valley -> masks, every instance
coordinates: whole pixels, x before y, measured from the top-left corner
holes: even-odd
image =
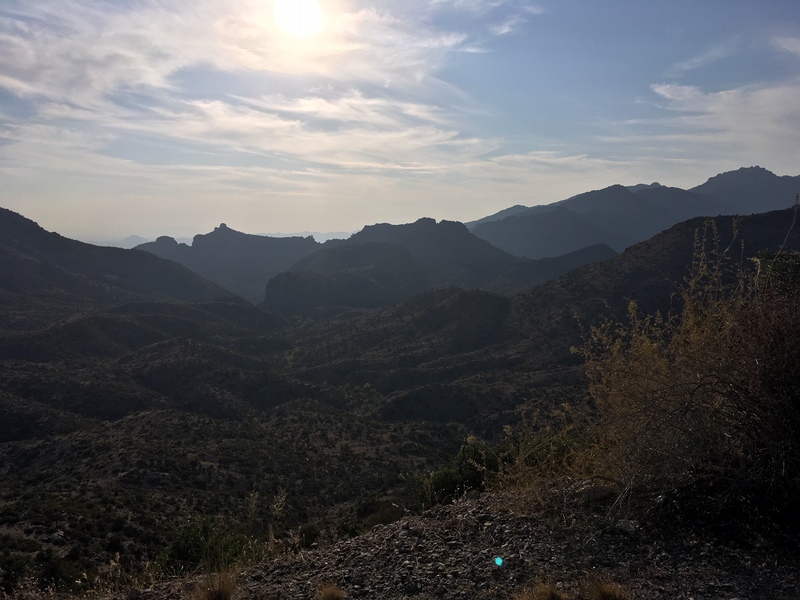
[[[694,191],[649,186],[635,193],[622,186],[565,200],[556,212],[534,209],[475,226],[424,218],[408,225],[371,225],[349,238],[318,244],[309,238],[261,239],[221,227],[186,246],[164,239],[129,250],[91,246],[47,232],[19,214],[0,209],[0,570],[4,592],[11,594],[26,577],[68,593],[84,593],[115,564],[132,580],[157,565],[161,573],[192,573],[203,552],[189,543],[202,530],[269,556],[327,547],[432,507],[423,488],[428,474],[447,467],[474,439],[500,452],[509,445],[508,432],[527,422],[536,434],[560,423],[565,410],[591,416],[596,408],[589,394],[582,356],[570,350],[582,346],[591,327],[607,319],[623,321],[632,299],[646,315],[681,310],[677,291],[697,256],[698,243],[709,249],[729,249],[730,260],[751,269],[753,257],[800,251],[800,227],[793,226],[796,210],[784,194],[754,199],[746,216],[722,216],[726,198],[699,195],[712,190],[731,196],[720,175]],[[574,232],[577,217],[591,223],[598,236],[584,246],[534,250],[490,245],[491,236],[547,242],[541,231],[555,231],[555,219]],[[637,213],[625,224],[618,217],[633,202],[651,218],[638,237],[632,233],[645,218]],[[750,172],[729,174],[736,189],[748,189],[740,179]],[[743,213],[744,199],[730,205]]]

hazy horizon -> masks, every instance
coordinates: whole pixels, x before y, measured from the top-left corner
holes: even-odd
[[[703,3],[685,0],[655,4],[632,1],[412,0],[404,3],[352,0],[276,0],[99,2],[95,0],[6,0],[0,8],[0,178],[4,192],[0,204],[70,238],[116,240],[132,235],[187,237],[210,231],[222,222],[242,232],[351,232],[376,222],[407,223],[422,217],[470,222],[516,204],[537,205],[615,184],[652,183],[691,189],[719,173],[757,164],[779,175],[797,175],[800,142],[800,4],[794,1]]]

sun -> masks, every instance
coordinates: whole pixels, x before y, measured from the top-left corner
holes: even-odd
[[[309,38],[321,32],[325,25],[325,14],[318,0],[274,0],[274,8],[276,23],[283,32],[292,37],[299,38]]]

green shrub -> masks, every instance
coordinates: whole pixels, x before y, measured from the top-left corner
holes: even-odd
[[[320,530],[316,524],[312,523],[307,523],[299,527],[299,532],[300,546],[303,548],[311,548],[319,536]]]
[[[471,436],[466,441],[453,461],[453,465],[441,468],[430,473],[422,478],[421,485],[422,504],[429,506],[452,501],[470,490],[483,490],[490,477],[498,473],[500,464],[497,454],[484,443]]]
[[[209,571],[216,571],[227,568],[233,561],[237,560],[250,545],[250,541],[247,537],[208,517],[203,517],[187,522],[178,528],[164,554],[160,559],[164,570],[180,572],[190,571],[202,565]]]

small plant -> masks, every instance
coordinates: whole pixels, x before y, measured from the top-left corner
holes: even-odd
[[[582,600],[630,600],[630,596],[620,584],[598,582],[594,581],[584,587],[584,592],[578,597]],[[539,583],[534,587],[526,590],[516,595],[514,600],[573,600],[572,596],[558,589],[555,585],[551,584]]]
[[[312,547],[318,538],[320,534],[319,526],[313,523],[306,523],[299,528],[299,534],[300,546],[307,549]]]
[[[586,596],[587,600],[630,600],[630,596],[624,588],[618,584],[613,583],[593,582],[588,586]]]
[[[228,569],[207,573],[204,577],[204,584],[197,594],[194,600],[231,600],[238,585],[238,579],[234,571]]]
[[[421,479],[422,489],[421,499],[424,504],[429,506],[451,502],[467,492],[473,490],[482,491],[490,478],[496,478],[499,468],[499,460],[497,454],[484,443],[478,440],[473,436],[469,436],[454,460],[452,465],[433,471]]]
[[[514,600],[570,600],[571,597],[563,592],[559,591],[554,585],[550,584],[539,583],[534,587],[524,591],[516,596]]]
[[[315,600],[344,600],[346,596],[344,592],[335,583],[330,582],[319,585],[315,596]]]

